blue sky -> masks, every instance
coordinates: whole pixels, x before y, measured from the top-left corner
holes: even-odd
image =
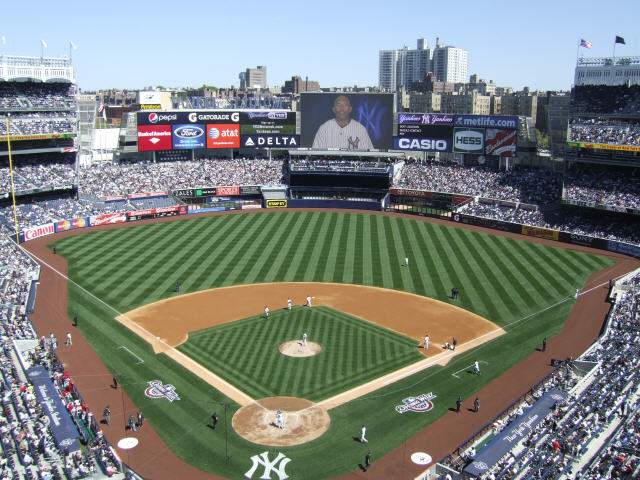
[[[27,1],[0,2],[0,33],[7,41],[0,45],[0,54],[41,56],[41,39],[46,41],[45,56],[69,56],[69,40],[77,46],[72,55],[78,86],[84,90],[107,88],[142,88],[149,85],[177,87],[207,84],[223,87],[239,84],[238,73],[249,67],[267,65],[269,86],[277,86],[296,74],[320,82],[321,87],[359,85],[378,86],[378,51],[384,49],[415,48],[417,38],[426,38],[431,47],[439,36],[441,44],[452,45],[469,51],[469,72],[500,85],[520,89],[524,86],[540,90],[571,88],[580,37],[594,44],[591,50],[579,49],[586,56],[612,56],[615,35],[623,36],[627,45],[616,45],[616,56],[640,54],[640,4],[637,0],[601,1],[552,1],[522,2],[517,0],[485,2],[385,1],[255,1],[229,2],[192,0],[188,2],[118,0],[99,2],[70,0],[61,2],[35,0]]]

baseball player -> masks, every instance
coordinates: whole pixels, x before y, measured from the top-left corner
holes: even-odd
[[[476,374],[480,375],[480,370],[479,363],[480,362],[476,361],[474,363],[474,369]]]
[[[281,411],[279,410],[277,410],[276,415],[276,424],[277,428],[283,429],[284,427],[283,415]]]
[[[265,306],[264,309],[265,318],[268,318],[269,314],[269,307],[267,306]]]
[[[311,304],[311,296],[307,296],[306,299],[306,305],[309,307],[313,306]]]
[[[369,150],[373,148],[371,140],[365,127],[357,121],[350,118],[352,107],[348,98],[343,95],[339,95],[335,100],[332,110],[335,117],[323,123],[318,129],[313,141],[312,148],[326,149],[329,148],[337,148],[351,150]]]
[[[453,337],[452,342],[452,348],[450,349],[454,350],[457,345],[457,338],[455,337]]]
[[[302,346],[306,346],[307,344],[307,334],[305,331],[302,335]]]
[[[408,267],[409,265],[409,261],[408,257],[405,257],[405,267]]]
[[[428,334],[426,334],[424,338],[424,349],[427,350],[428,350],[429,344],[429,340],[430,338]]]
[[[575,294],[575,299],[578,299],[580,293],[580,289],[576,289]]]
[[[290,298],[288,298],[287,301],[287,310],[289,310],[290,311],[292,307],[292,302]]]
[[[66,340],[65,345],[70,346],[72,345],[72,337],[70,332],[67,332],[66,336]]]
[[[361,431],[361,435],[360,442],[363,443],[368,443],[368,441],[365,436],[366,434],[366,429],[365,425],[362,425]]]

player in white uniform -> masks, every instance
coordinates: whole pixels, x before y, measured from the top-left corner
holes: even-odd
[[[325,122],[318,128],[311,148],[327,149],[328,148],[336,148],[352,150],[368,150],[373,149],[373,145],[365,127],[357,121],[350,118],[350,114],[352,109],[349,99],[342,94],[335,99],[332,110],[336,117]]]
[[[408,257],[405,257],[405,266],[408,267],[409,265],[409,261]]]
[[[292,302],[290,298],[288,298],[287,301],[287,309],[290,310],[291,310],[292,306]]]
[[[310,307],[311,307],[311,296],[307,296],[306,298],[307,306]]]
[[[306,346],[307,344],[307,335],[305,331],[302,335],[302,346]]]
[[[430,337],[428,336],[430,335],[426,334],[424,340],[424,349],[427,350],[428,350]]]
[[[478,361],[475,361],[474,365],[475,373],[479,375],[480,374],[480,370],[479,363]]]
[[[269,307],[267,306],[264,307],[265,318],[268,318],[269,314]]]
[[[285,428],[284,427],[283,413],[279,410],[277,410],[276,415],[276,426],[281,429]]]

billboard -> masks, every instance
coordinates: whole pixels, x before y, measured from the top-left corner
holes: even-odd
[[[407,150],[416,150],[438,152],[452,152],[452,146],[453,128],[450,126],[439,124],[398,123],[398,136],[394,138],[394,149]]]
[[[566,146],[581,148],[594,149],[613,150],[617,151],[640,152],[640,146],[624,145],[604,144],[598,143],[594,143],[576,142],[568,141]]]
[[[301,93],[301,127],[300,146],[309,148],[324,149],[356,150],[387,149],[392,147],[394,98],[394,94],[326,93]]]
[[[296,135],[296,112],[286,111],[267,111],[266,110],[253,112],[240,112],[240,133],[243,135]]]
[[[202,111],[194,112],[184,111],[162,112],[137,112],[137,125],[169,125],[203,123],[239,123],[240,117],[239,112],[227,111]]]
[[[485,153],[488,155],[496,155],[504,157],[512,157],[516,155],[516,144],[517,130],[498,129],[492,129],[488,128],[485,132]]]
[[[138,151],[169,150],[172,148],[172,133],[170,125],[160,125],[156,126],[138,125]]]
[[[205,126],[202,124],[180,124],[172,126],[173,149],[185,149],[204,148],[206,144],[205,135]]]
[[[240,148],[240,125],[236,124],[206,124],[206,148],[212,149],[225,148]]]
[[[472,154],[484,154],[484,128],[454,128],[453,135],[453,151],[456,152]]]

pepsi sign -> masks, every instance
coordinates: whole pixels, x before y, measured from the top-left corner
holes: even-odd
[[[181,125],[174,125],[172,130],[173,148],[176,149],[182,149],[205,148],[206,142],[204,125],[198,124],[185,124]]]

